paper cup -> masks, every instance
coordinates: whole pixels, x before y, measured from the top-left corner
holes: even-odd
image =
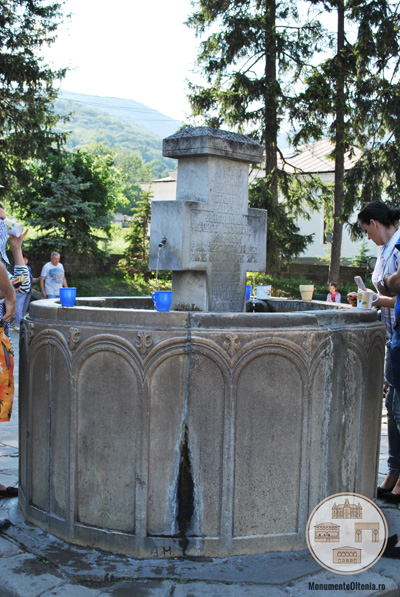
[[[17,221],[15,217],[5,218],[4,222],[6,226],[8,234],[12,236],[17,237],[21,236],[23,228],[23,225]]]

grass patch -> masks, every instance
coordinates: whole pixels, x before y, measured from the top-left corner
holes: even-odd
[[[77,287],[77,296],[86,297],[113,296],[149,296],[155,289],[156,282],[154,277],[147,281],[142,275],[129,276],[119,271],[116,271],[111,275],[75,277],[68,275],[67,279],[69,287]],[[171,279],[158,279],[158,290],[171,290]]]

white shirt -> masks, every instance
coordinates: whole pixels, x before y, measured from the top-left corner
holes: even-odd
[[[58,297],[60,293],[60,289],[63,285],[63,279],[65,274],[63,265],[59,262],[56,266],[50,261],[44,265],[41,272],[41,277],[45,278],[45,291],[46,295],[54,295]]]

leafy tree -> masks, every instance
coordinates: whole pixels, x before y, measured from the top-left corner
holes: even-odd
[[[149,164],[145,164],[139,153],[131,151],[115,151],[104,143],[93,143],[85,147],[85,151],[93,155],[100,156],[111,156],[114,161],[114,165],[119,171],[121,175],[121,186],[119,194],[119,199],[115,206],[115,210],[126,215],[131,215],[140,197],[142,190],[139,183],[144,182],[151,182],[153,175],[152,170]]]
[[[86,252],[101,253],[96,246],[100,238],[95,231],[103,230],[110,237],[111,215],[118,199],[118,190],[121,183],[119,172],[113,167],[114,155],[93,155],[87,152],[78,151],[74,153],[66,152],[55,152],[49,155],[46,163],[30,163],[30,176],[33,182],[27,191],[21,206],[28,224],[38,228],[43,234],[34,240],[32,251],[52,247],[78,252]]]
[[[118,203],[116,207],[117,211],[128,215],[132,213],[139,201],[141,196],[142,190],[139,183],[151,182],[153,175],[152,169],[149,164],[145,164],[143,160],[138,152],[126,152],[119,153],[116,159],[116,164],[121,170],[125,176],[122,193],[127,200],[126,204]]]
[[[382,200],[382,195],[398,196],[400,179],[396,175],[400,145],[399,102],[399,26],[398,5],[387,0],[358,1],[332,0],[323,0],[320,5],[337,16],[337,38],[336,49],[332,56],[314,68],[312,73],[306,80],[306,89],[293,102],[291,116],[296,126],[301,125],[293,139],[295,143],[329,136],[333,142],[332,158],[335,162],[335,183],[333,197],[332,246],[329,279],[339,280],[341,244],[343,223],[347,221],[357,205],[376,199]],[[345,152],[352,152],[353,145],[363,149],[363,156],[355,168],[346,173],[344,169]],[[346,31],[351,25],[352,33],[347,37]]]
[[[315,207],[317,199],[310,183],[304,195],[292,176],[279,170],[277,159],[277,137],[287,100],[284,82],[291,75],[293,81],[300,77],[321,41],[321,26],[316,20],[300,23],[296,3],[272,0],[200,0],[195,4],[196,10],[188,20],[188,25],[196,29],[197,34],[202,34],[211,27],[213,32],[201,44],[198,62],[201,72],[206,76],[207,86],[191,85],[190,101],[194,116],[205,115],[205,124],[218,128],[224,125],[248,134],[261,143],[265,149],[265,180],[256,184],[252,194],[252,206],[269,209],[269,232],[267,236],[267,256],[269,269],[279,269],[279,258],[297,255],[303,251],[311,239],[300,235],[295,220],[301,210],[307,216],[305,201]],[[279,204],[278,199],[280,192],[287,198],[284,205]],[[282,250],[282,231],[285,231],[285,245]]]
[[[25,176],[27,172],[23,165],[24,159],[45,157],[51,146],[62,143],[65,137],[61,134],[55,133],[54,128],[58,118],[53,112],[52,105],[57,93],[53,84],[65,75],[65,70],[52,71],[38,54],[43,44],[50,44],[55,40],[57,27],[62,21],[62,8],[64,1],[54,2],[50,0],[4,0],[0,6],[0,168],[3,185],[9,190],[12,183],[17,179],[22,187],[27,183]]]

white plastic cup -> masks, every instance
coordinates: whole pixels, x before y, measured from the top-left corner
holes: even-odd
[[[377,301],[378,297],[378,295],[377,294],[370,291],[365,291],[359,290],[357,293],[357,308],[362,309],[370,309],[372,308],[372,304]]]
[[[256,287],[256,295],[257,299],[265,300],[271,297],[271,285],[260,285]]]
[[[8,234],[12,236],[17,237],[21,236],[23,228],[23,225],[17,221],[16,217],[5,218],[4,222],[6,226]]]

